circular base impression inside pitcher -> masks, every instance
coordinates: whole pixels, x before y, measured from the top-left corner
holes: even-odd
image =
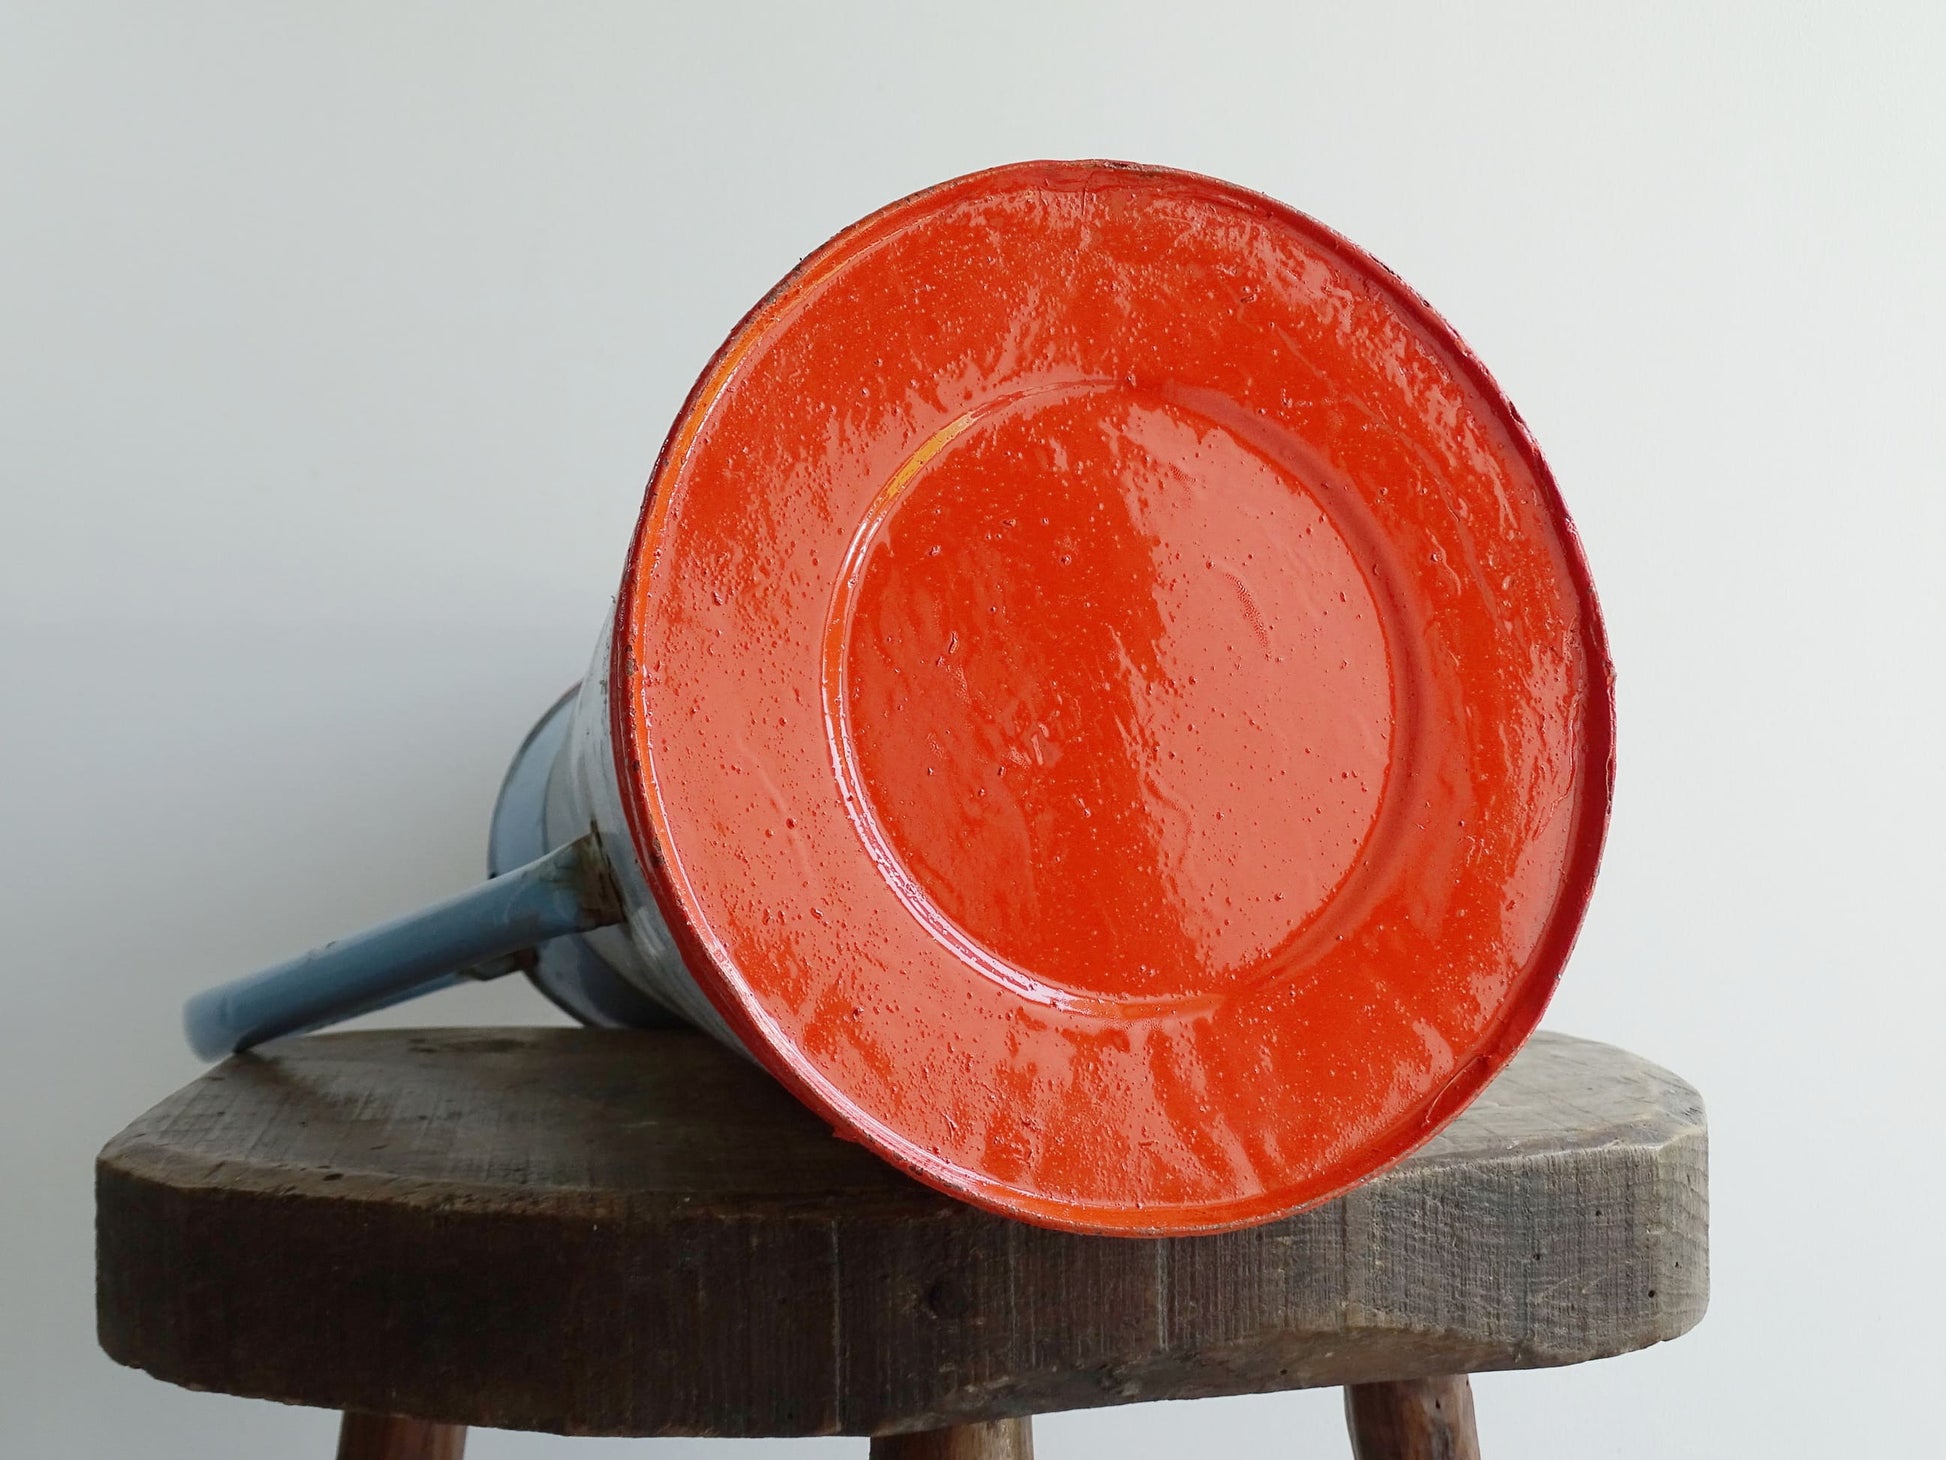
[[[988,975],[1053,1003],[1192,1006],[1261,975],[1351,875],[1378,818],[1394,736],[1394,682],[1380,612],[1357,558],[1308,485],[1221,425],[1162,393],[1104,381],[1025,393],[955,420],[928,440],[891,477],[857,537],[826,641],[826,721],[856,827],[899,897],[930,932]]]

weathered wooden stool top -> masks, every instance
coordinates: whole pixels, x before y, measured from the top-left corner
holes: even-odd
[[[1401,1379],[1592,1360],[1680,1335],[1701,1318],[1707,1293],[1704,1113],[1694,1090],[1658,1067],[1602,1044],[1540,1034],[1456,1124],[1414,1156],[1327,1206],[1245,1233],[1160,1240],[1075,1237],[1016,1224],[933,1194],[827,1130],[760,1071],[698,1034],[581,1030],[344,1033],[286,1041],[229,1061],[154,1108],[108,1145],[98,1161],[99,1324],[102,1343],[117,1360],[193,1388],[456,1423],[577,1433],[794,1436],[912,1431],[1099,1404]]]

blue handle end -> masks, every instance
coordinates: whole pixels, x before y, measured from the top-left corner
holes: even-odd
[[[183,1007],[183,1028],[188,1044],[197,1057],[206,1061],[218,1060],[237,1049],[245,1031],[236,1024],[229,1011],[228,985],[204,991],[190,998]]]

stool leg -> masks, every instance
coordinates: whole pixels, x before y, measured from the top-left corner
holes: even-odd
[[[870,1446],[870,1460],[1033,1460],[1031,1418],[1019,1418],[957,1426],[931,1431],[872,1438]]]
[[[442,1424],[402,1417],[345,1411],[341,1424],[337,1460],[462,1460],[466,1436],[466,1426]]]
[[[1424,1379],[1346,1386],[1344,1394],[1354,1460],[1480,1460],[1470,1382],[1464,1374]]]

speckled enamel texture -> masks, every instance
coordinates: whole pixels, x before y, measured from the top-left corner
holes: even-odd
[[[742,323],[696,386],[656,469],[618,605],[608,680],[620,802],[650,890],[703,994],[751,1052],[832,1123],[933,1185],[1029,1221],[1097,1232],[1193,1232],[1247,1225],[1320,1201],[1420,1144],[1458,1112],[1535,1026],[1584,911],[1606,819],[1611,766],[1611,687],[1597,610],[1565,510],[1519,418],[1449,329],[1389,272],[1307,217],[1204,177],[1103,163],[1031,163],[962,178],[891,206],[812,255]]]

